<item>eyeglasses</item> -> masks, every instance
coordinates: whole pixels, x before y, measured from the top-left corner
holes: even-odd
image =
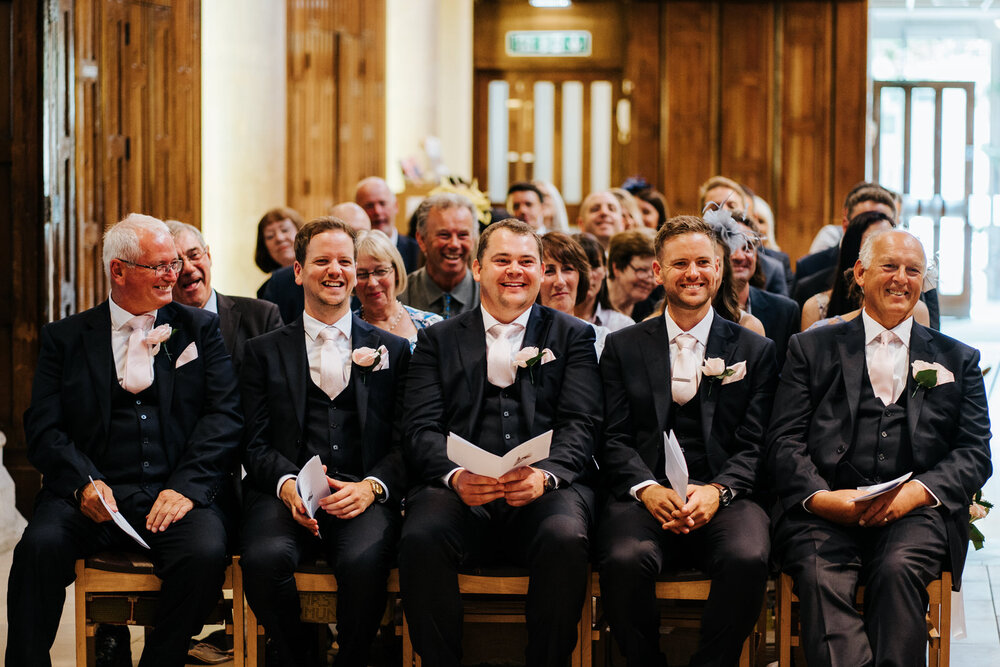
[[[641,278],[649,278],[653,277],[653,269],[649,267],[637,267],[630,264],[629,266],[636,275]]]
[[[366,282],[373,276],[378,280],[384,278],[394,271],[393,265],[376,269],[370,272],[368,271],[356,271],[357,282]]]
[[[160,264],[156,266],[152,266],[126,260],[121,258],[116,258],[120,261],[131,266],[148,269],[153,271],[157,277],[164,277],[170,272],[177,274],[183,269],[183,262],[180,258],[171,262]]]
[[[185,254],[182,254],[179,259],[188,261],[192,263],[192,264],[198,262],[201,258],[205,256],[206,250],[194,248],[189,251]]]

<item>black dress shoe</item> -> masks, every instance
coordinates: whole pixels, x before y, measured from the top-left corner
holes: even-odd
[[[128,626],[102,624],[97,627],[95,635],[95,667],[132,667],[131,646],[131,640]]]

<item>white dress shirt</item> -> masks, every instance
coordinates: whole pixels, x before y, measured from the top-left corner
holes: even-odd
[[[111,317],[111,341],[117,379],[120,385],[124,379],[128,342],[132,329],[126,326],[128,322],[136,316],[117,305],[109,295],[109,302]],[[150,330],[154,327],[158,310],[154,310],[143,314],[153,317],[150,323]],[[153,358],[151,354],[149,363],[153,365]]]

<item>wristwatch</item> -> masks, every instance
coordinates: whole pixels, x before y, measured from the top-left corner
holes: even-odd
[[[733,495],[730,489],[727,487],[717,483],[711,483],[711,485],[717,489],[719,493],[719,507],[722,508],[726,507],[733,501]]]
[[[544,477],[543,489],[543,493],[547,493],[557,488],[555,478],[552,474],[547,472],[543,471]]]
[[[369,477],[366,481],[369,483],[376,502],[381,503],[385,501],[387,497],[387,492],[381,483],[375,479]]]

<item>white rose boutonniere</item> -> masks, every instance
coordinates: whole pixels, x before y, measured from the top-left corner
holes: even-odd
[[[541,350],[534,346],[529,346],[523,348],[516,353],[514,359],[514,363],[515,367],[528,369],[530,381],[535,384],[535,368],[555,360],[556,358],[553,352],[548,348]]]
[[[921,388],[928,390],[941,385],[954,382],[954,377],[953,373],[937,362],[931,363],[918,360],[912,362],[912,374],[918,386],[915,389],[912,396],[915,396],[917,391]]]
[[[746,374],[746,361],[740,361],[730,366],[726,366],[725,361],[720,358],[706,358],[703,363],[701,370],[703,377],[712,382],[720,382],[724,385],[742,380]],[[711,393],[711,384],[709,387],[709,396]]]
[[[363,383],[366,383],[368,375],[374,372],[384,370],[389,368],[388,355],[387,349],[383,344],[376,349],[366,347],[360,347],[352,351],[352,360],[362,373],[362,377]]]

